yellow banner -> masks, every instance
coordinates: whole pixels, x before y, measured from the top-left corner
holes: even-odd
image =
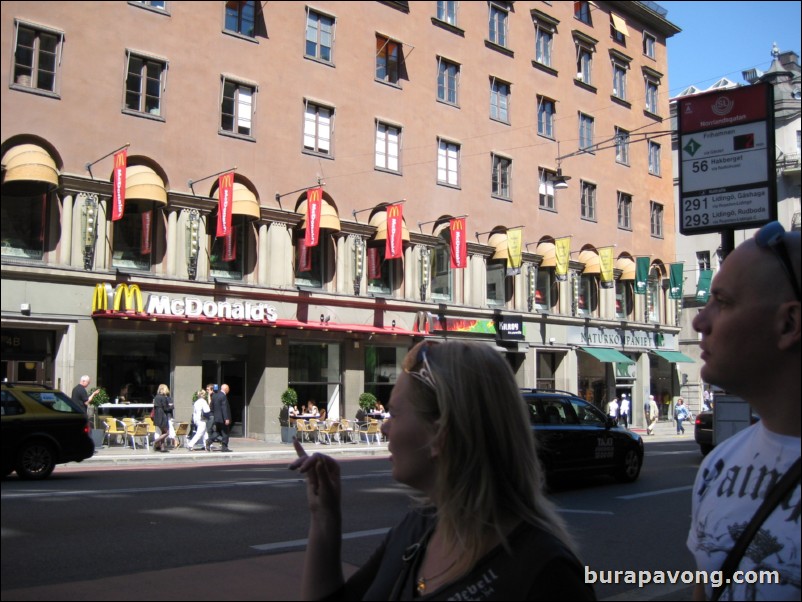
[[[570,248],[571,237],[563,237],[555,240],[555,257],[556,259],[555,274],[558,280],[566,280],[569,266]]]
[[[599,259],[600,257],[601,275],[601,283],[612,283],[614,278],[613,270],[614,266],[613,255],[613,247],[603,247],[598,249]]]
[[[512,229],[507,231],[507,239],[508,249],[507,268],[518,268],[521,266],[522,258],[522,228]]]

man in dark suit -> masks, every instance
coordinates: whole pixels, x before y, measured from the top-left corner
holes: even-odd
[[[207,450],[210,451],[211,443],[218,440],[222,442],[221,452],[228,452],[233,451],[228,447],[231,422],[231,414],[230,407],[227,395],[230,387],[226,384],[222,384],[219,391],[215,392],[212,397],[212,409],[216,432],[210,436],[205,445]]]

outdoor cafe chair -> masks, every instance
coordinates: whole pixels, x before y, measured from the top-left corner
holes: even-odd
[[[309,423],[304,419],[297,419],[295,424],[297,433],[301,442],[308,441],[315,435],[316,431],[310,428]]]
[[[372,420],[371,421],[360,426],[359,435],[359,439],[361,443],[363,436],[366,443],[369,445],[371,444],[371,439],[375,440],[377,444],[381,442],[381,434],[378,421]]]
[[[121,437],[124,444],[127,436],[126,426],[123,422],[112,417],[110,416],[105,417],[105,426],[106,428],[105,439],[108,439],[108,444],[111,445],[111,438],[114,437],[119,441]]]
[[[144,440],[146,449],[149,449],[149,438],[147,425],[143,422],[139,422],[128,426],[126,429],[127,435],[130,439],[134,449],[137,449],[136,444],[136,439],[140,438]]]
[[[323,422],[318,430],[318,437],[320,441],[329,444],[333,444],[334,440],[340,443],[340,422],[333,421],[327,424]]]

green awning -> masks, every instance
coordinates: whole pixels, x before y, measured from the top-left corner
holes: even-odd
[[[612,348],[594,347],[581,347],[582,350],[588,353],[597,359],[602,362],[631,364],[635,364],[636,362],[620,352]]]
[[[672,363],[695,363],[694,359],[680,352],[674,351],[665,351],[653,350],[654,354]]]

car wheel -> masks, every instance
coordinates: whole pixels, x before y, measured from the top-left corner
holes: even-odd
[[[642,461],[642,457],[633,449],[629,449],[624,454],[623,459],[620,465],[616,470],[615,476],[619,481],[626,482],[634,482],[638,477],[641,469]]]
[[[20,449],[15,467],[16,472],[21,479],[30,480],[44,479],[52,473],[56,464],[55,452],[50,444],[40,441],[33,441],[26,444]]]
[[[709,444],[700,444],[699,446],[702,455],[705,456],[711,452],[713,448],[713,446]]]

